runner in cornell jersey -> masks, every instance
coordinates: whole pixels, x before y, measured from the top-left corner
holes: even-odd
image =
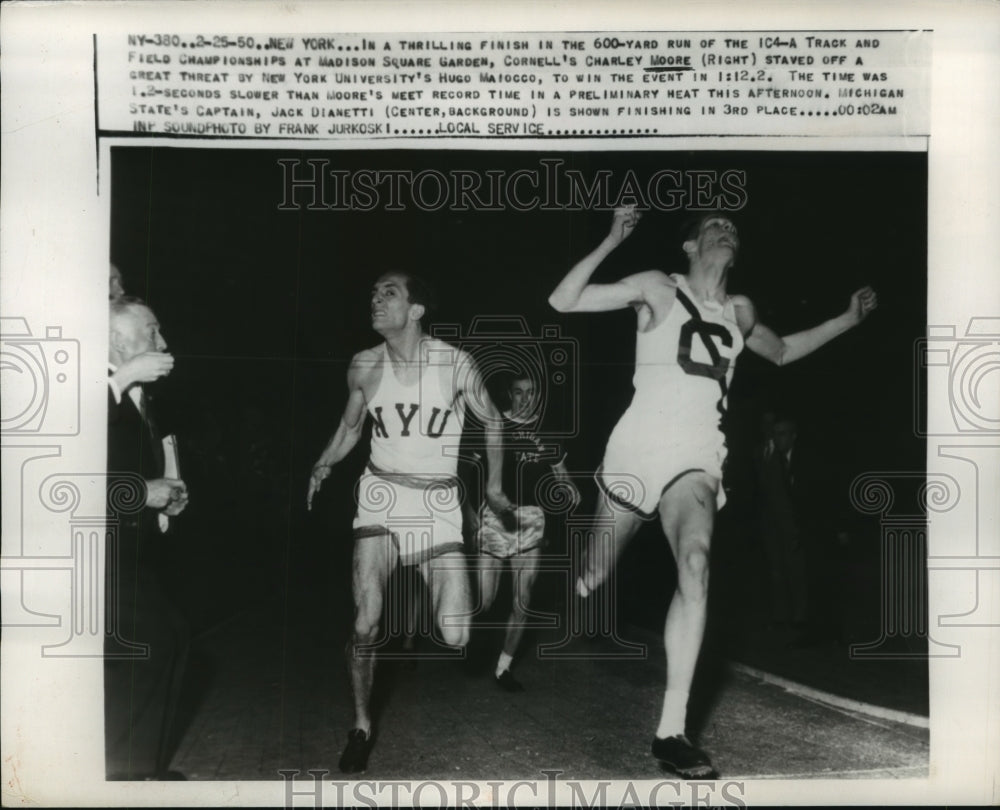
[[[636,370],[633,379],[635,391],[632,402],[613,431],[598,480],[604,489],[645,514],[653,513],[663,491],[683,473],[700,469],[720,479],[725,453],[725,439],[719,428],[737,356],[745,343],[735,320],[732,304],[696,303],[684,276],[673,275],[677,288],[676,299],[663,321],[650,331],[637,333]],[[719,506],[725,498],[721,489]]]

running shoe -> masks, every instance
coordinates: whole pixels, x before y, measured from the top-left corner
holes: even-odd
[[[663,765],[684,778],[691,779],[710,778],[715,776],[715,771],[707,754],[693,745],[685,735],[676,735],[666,738],[654,737],[652,745],[652,754]]]
[[[366,732],[361,729],[353,729],[348,734],[348,743],[339,761],[339,770],[344,773],[359,773],[365,771],[368,759],[373,743],[371,732]]]

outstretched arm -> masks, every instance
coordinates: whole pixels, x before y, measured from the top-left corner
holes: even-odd
[[[313,497],[320,489],[323,481],[330,475],[332,466],[344,458],[355,446],[361,434],[364,422],[366,401],[359,380],[360,372],[355,359],[348,373],[349,396],[344,412],[335,432],[313,467],[307,494],[307,509],[311,510]]]
[[[590,278],[607,256],[632,233],[641,215],[634,207],[624,207],[615,210],[611,230],[605,238],[593,251],[578,262],[563,279],[549,297],[549,304],[559,312],[575,312],[604,311],[623,308],[639,303],[642,299],[641,289],[629,279],[610,284],[590,284]]]
[[[748,349],[778,365],[784,365],[804,357],[860,323],[877,305],[877,296],[872,288],[866,287],[857,291],[852,295],[850,304],[845,312],[810,329],[782,337],[775,334],[771,329],[756,321],[752,306],[748,300],[739,319],[749,322],[749,330],[745,345]]]

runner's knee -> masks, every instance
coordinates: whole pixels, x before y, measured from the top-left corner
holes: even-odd
[[[363,608],[358,610],[354,622],[354,635],[356,643],[363,644],[369,644],[373,643],[377,640],[380,626],[380,615],[371,610],[367,610]]]
[[[697,544],[686,549],[682,552],[678,561],[678,582],[681,592],[687,597],[703,597],[707,592],[709,572],[709,560],[708,547]]]

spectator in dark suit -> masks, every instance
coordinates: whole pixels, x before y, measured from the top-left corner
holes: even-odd
[[[150,355],[173,364],[154,313],[138,299],[122,296],[110,303],[108,428],[109,523],[117,528],[116,536],[109,540],[106,564],[107,624],[105,639],[105,742],[107,779],[126,780],[177,778],[168,773],[169,746],[187,640],[186,624],[163,590],[158,569],[170,536],[165,535],[170,519],[180,514],[188,503],[187,487],[179,477],[167,477],[164,445],[142,385],[127,375],[115,375],[119,369],[142,367],[135,359]],[[134,490],[135,501],[144,505],[140,511],[118,515],[112,511],[124,488]]]

